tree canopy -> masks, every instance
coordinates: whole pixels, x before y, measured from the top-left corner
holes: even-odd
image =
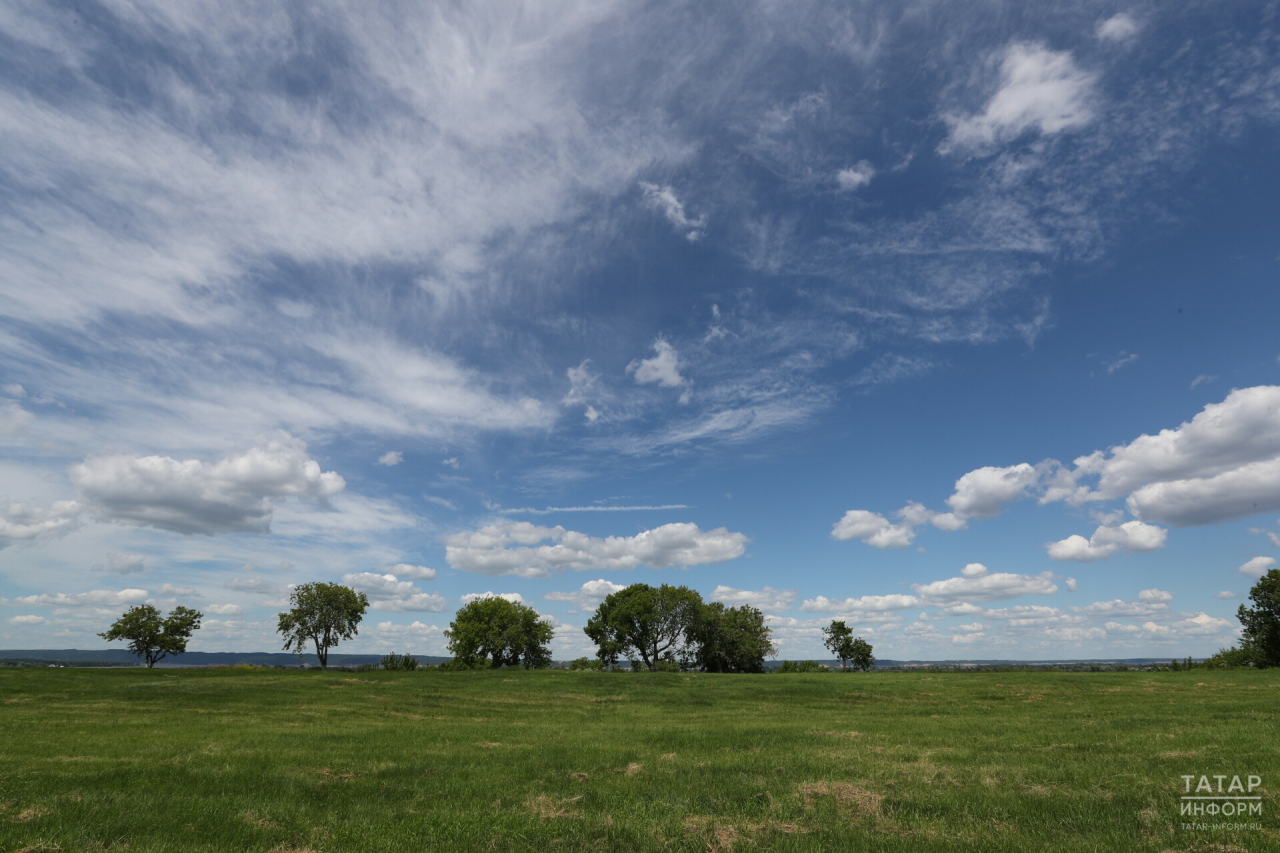
[[[857,670],[869,670],[874,664],[873,647],[860,637],[855,638],[851,629],[842,620],[834,620],[828,627],[823,629],[824,645],[840,660],[842,669],[847,670],[851,667]]]
[[[697,639],[696,635],[703,606],[700,594],[684,586],[677,587],[665,584],[657,588],[644,584],[633,584],[606,597],[583,630],[598,647],[597,657],[606,665],[615,665],[620,658],[637,659],[650,671],[656,671],[660,662],[685,666],[691,665],[695,656]]]
[[[448,647],[458,663],[472,667],[489,666],[494,668],[519,665],[525,668],[545,668],[551,664],[551,654],[548,645],[554,634],[553,628],[532,607],[497,597],[473,600],[458,611],[445,634],[449,640]]]
[[[306,649],[308,642],[312,643],[322,668],[326,670],[329,650],[337,645],[340,640],[349,640],[357,635],[360,622],[369,605],[368,595],[339,584],[315,582],[295,587],[290,596],[291,611],[279,614],[277,631],[285,638],[284,649],[301,655]]]
[[[176,655],[185,652],[187,643],[194,631],[199,628],[203,615],[198,611],[181,606],[175,607],[167,617],[162,618],[159,610],[151,605],[139,605],[128,610],[105,632],[98,635],[108,641],[128,640],[130,652],[144,659],[148,669],[168,655]]]
[[[696,660],[699,668],[707,672],[728,673],[763,673],[765,656],[776,656],[777,650],[771,640],[771,632],[761,611],[748,605],[728,607],[718,601],[703,606],[696,632],[697,647]]]
[[[1236,612],[1243,628],[1240,645],[1248,661],[1259,667],[1280,667],[1280,569],[1273,568],[1267,571],[1251,589],[1249,597],[1255,606],[1251,607],[1242,604]]]

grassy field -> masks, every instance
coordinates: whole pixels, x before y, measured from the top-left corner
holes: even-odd
[[[1275,787],[1280,780],[1280,672],[848,674],[744,676],[546,672],[421,673],[188,670],[124,671],[0,669],[0,850],[261,851],[561,850],[1210,851],[1280,851]],[[1251,774],[1265,779],[1260,830],[1184,830],[1179,815],[1180,775]]]

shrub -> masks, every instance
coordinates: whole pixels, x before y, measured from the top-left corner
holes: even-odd
[[[398,655],[393,652],[381,658],[380,665],[383,670],[396,671],[416,671],[419,667],[419,663],[417,659],[407,654],[403,655]]]
[[[597,659],[585,657],[581,657],[570,662],[568,668],[570,671],[601,671],[605,668],[603,662]]]
[[[812,660],[800,661],[796,661],[784,660],[781,666],[778,670],[779,673],[799,673],[830,672],[829,667],[823,666]]]
[[[1235,647],[1221,649],[1202,663],[1205,668],[1216,669],[1221,669],[1256,666],[1253,655],[1247,650]]]

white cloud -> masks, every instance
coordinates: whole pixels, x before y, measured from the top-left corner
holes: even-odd
[[[15,436],[23,434],[34,421],[34,416],[16,403],[8,403],[0,405],[0,435],[6,435]]]
[[[7,394],[16,398],[21,398],[26,396],[26,390],[21,384],[15,383],[4,384],[2,390]]]
[[[0,549],[17,541],[62,534],[69,531],[78,523],[81,507],[77,501],[58,501],[46,506],[34,506],[23,502],[0,498]]]
[[[513,603],[523,604],[525,602],[522,596],[518,593],[508,593],[496,594],[490,591],[482,593],[472,593],[464,594],[461,598],[462,605],[466,605],[478,600],[482,600],[492,598],[500,598]]]
[[[1106,373],[1111,374],[1139,359],[1139,355],[1121,351],[1117,357],[1105,364]]]
[[[630,569],[642,564],[655,568],[721,563],[745,554],[746,535],[722,528],[706,531],[691,523],[671,523],[627,537],[617,536],[597,538],[561,527],[540,527],[527,522],[507,522],[445,537],[446,559],[455,568],[491,575],[545,576],[554,570],[588,571]]]
[[[200,597],[199,592],[193,587],[177,585],[169,583],[163,583],[157,591],[157,594],[162,596],[185,597]]]
[[[437,594],[421,592],[411,581],[401,581],[393,574],[381,574],[370,572],[344,574],[342,579],[344,584],[359,592],[363,592],[370,598],[372,610],[399,612],[441,612],[447,608],[447,599]]]
[[[382,571],[399,577],[417,580],[434,580],[437,576],[436,570],[428,567],[402,563],[384,567]]]
[[[239,605],[231,604],[212,604],[210,605],[205,605],[200,609],[204,612],[221,616],[240,615],[244,612]]]
[[[105,519],[155,527],[185,534],[210,534],[235,531],[269,533],[275,501],[290,497],[324,500],[342,491],[346,481],[335,472],[322,472],[319,464],[307,455],[305,443],[286,435],[275,436],[259,446],[212,464],[193,459],[181,461],[165,456],[119,456],[90,458],[70,468],[71,479],[80,490],[87,505]]]
[[[1059,589],[1052,581],[1051,572],[1033,576],[1010,573],[990,573],[966,577],[956,577],[925,584],[912,584],[912,588],[921,599],[925,599],[927,603],[943,605],[966,602],[1010,599],[1033,594],[1055,594]]]
[[[788,610],[799,593],[795,590],[779,590],[766,586],[757,591],[738,589],[723,585],[717,585],[711,596],[712,600],[731,606],[749,605],[765,612],[774,612]]]
[[[81,593],[47,593],[18,597],[10,600],[10,604],[38,605],[58,607],[109,607],[130,606],[145,603],[149,597],[147,590],[130,588],[116,591],[106,590],[93,590]]]
[[[1205,374],[1200,374],[1195,377],[1190,384],[1190,388],[1195,389],[1198,385],[1214,381],[1219,377]]]
[[[1000,65],[1000,87],[981,113],[967,116],[947,116],[951,128],[947,144],[943,146],[944,153],[952,148],[980,148],[1012,140],[1033,127],[1046,136],[1086,124],[1094,117],[1090,104],[1095,76],[1078,68],[1069,52],[1051,50],[1039,44],[1016,42],[1005,48]]]
[[[684,205],[677,197],[672,187],[640,182],[646,205],[663,213],[667,220],[691,242],[695,242],[703,236],[706,223],[705,215],[693,220],[687,216]]]
[[[1214,598],[1222,600],[1227,600],[1234,599],[1237,595],[1233,592],[1224,590],[1219,592],[1214,595]]]
[[[1114,526],[1099,526],[1089,540],[1077,534],[1045,546],[1049,556],[1053,560],[1087,562],[1109,558],[1118,550],[1134,552],[1147,552],[1160,549],[1165,546],[1168,530],[1135,520]]]
[[[1161,601],[1125,601],[1118,599],[1107,601],[1097,601],[1084,606],[1071,606],[1072,611],[1092,618],[1111,617],[1139,617],[1146,618],[1164,616],[1169,612],[1168,604]]]
[[[681,387],[687,382],[679,371],[680,364],[675,348],[664,339],[660,338],[653,342],[653,348],[656,354],[650,359],[634,360],[628,364],[626,370],[629,375],[633,375],[636,384],[647,384],[656,383],[662,387]]]
[[[272,584],[260,577],[237,577],[224,582],[224,587],[231,590],[280,597],[288,594],[292,588],[290,585]]]
[[[1087,496],[1092,500],[1107,500],[1127,496],[1127,508],[1136,518],[1182,526],[1204,524],[1280,509],[1280,386],[1261,386],[1233,390],[1221,403],[1209,404],[1188,423],[1150,435],[1143,435],[1128,444],[1076,459],[1077,473],[1099,476],[1097,488]]]
[[[544,598],[549,601],[564,602],[570,603],[582,609],[594,609],[609,595],[625,588],[624,584],[617,584],[605,579],[584,582],[579,590],[569,592],[555,591],[545,594]]]
[[[1038,470],[1027,462],[1007,467],[986,466],[966,473],[956,481],[954,493],[946,501],[956,515],[963,519],[974,518],[981,519],[996,516],[1002,509],[1004,504],[1027,497],[1031,488],[1040,480]]]
[[[400,451],[388,451],[378,458],[377,464],[390,467],[400,465],[403,461],[403,453]]]
[[[1157,588],[1153,588],[1140,591],[1138,597],[1139,601],[1150,603],[1167,603],[1172,601],[1175,597],[1172,592],[1161,590]]]
[[[1126,41],[1134,36],[1139,30],[1139,26],[1132,16],[1123,12],[1115,15],[1099,23],[1096,28],[1096,34],[1099,39],[1116,42]]]
[[[910,502],[894,514],[901,520],[896,525],[880,514],[864,510],[848,510],[833,527],[830,536],[840,540],[859,538],[876,548],[904,548],[910,546],[915,536],[915,527],[935,518],[937,514],[914,502]]]
[[[92,571],[120,574],[146,574],[148,570],[145,565],[145,558],[139,555],[116,552],[110,552],[106,564],[96,564],[92,567]]]
[[[1238,571],[1251,577],[1260,578],[1270,569],[1276,565],[1276,559],[1271,557],[1259,556],[1251,559],[1237,568]]]
[[[921,599],[911,595],[901,594],[890,594],[886,595],[867,595],[856,598],[832,599],[822,596],[805,600],[800,607],[801,611],[841,613],[868,612],[895,611],[915,607],[921,604]]]
[[[969,578],[983,577],[989,574],[989,569],[984,565],[980,563],[969,563],[962,568],[960,573],[962,577]]]
[[[1078,583],[1076,579],[1072,577],[1067,577],[1064,582],[1069,592],[1078,592]]]
[[[8,622],[18,625],[36,625],[46,623],[46,618],[35,615],[20,615],[9,618]]]
[[[841,190],[848,191],[855,191],[869,184],[876,174],[876,170],[870,162],[863,160],[853,166],[839,170],[836,175],[836,181]]]

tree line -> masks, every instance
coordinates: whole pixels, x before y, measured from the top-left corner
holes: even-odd
[[[624,660],[631,670],[695,670],[718,673],[763,673],[765,658],[778,654],[763,612],[747,604],[730,608],[719,602],[704,602],[699,593],[685,586],[636,584],[606,596],[583,630],[597,647],[596,660],[581,659],[579,668],[620,669]],[[554,628],[530,606],[498,597],[487,597],[469,602],[458,611],[445,634],[452,657],[442,668],[471,669],[517,666],[531,669],[550,667]],[[289,611],[278,614],[277,630],[285,640],[284,649],[300,655],[312,647],[322,668],[327,668],[329,651],[341,641],[353,639],[370,602],[365,594],[339,584],[317,582],[300,585],[292,590]],[[1238,646],[1222,650],[1205,662],[1211,666],[1280,667],[1280,569],[1270,569],[1250,591],[1251,607],[1242,604],[1236,613],[1244,628]],[[179,605],[166,618],[150,604],[131,607],[101,637],[109,641],[128,640],[130,649],[150,667],[167,656],[181,654],[204,614]],[[867,670],[874,664],[873,647],[838,619],[822,630],[825,645],[846,669]],[[387,668],[413,669],[417,660],[393,654],[382,661]]]

